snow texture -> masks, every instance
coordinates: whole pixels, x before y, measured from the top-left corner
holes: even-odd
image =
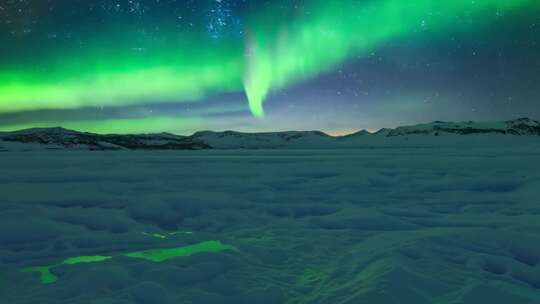
[[[530,137],[529,142],[506,147],[372,148],[363,149],[151,151],[111,151],[107,152],[69,151],[3,152],[0,164],[0,302],[13,304],[52,303],[112,304],[181,303],[307,303],[376,304],[421,303],[449,304],[506,303],[532,304],[540,302],[540,149]],[[156,263],[122,256],[127,252],[185,246],[216,239],[239,250],[197,254]],[[83,256],[113,256],[104,262],[57,266],[50,270],[59,279],[52,284],[41,284],[38,273],[20,272],[21,268],[57,264],[68,257]]]

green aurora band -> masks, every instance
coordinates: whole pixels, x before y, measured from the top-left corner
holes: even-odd
[[[194,102],[212,94],[245,91],[248,99],[251,113],[256,117],[264,117],[263,104],[269,93],[312,78],[331,70],[352,56],[362,56],[395,39],[405,39],[423,35],[435,35],[452,31],[477,31],[495,19],[498,13],[540,7],[540,2],[536,0],[454,0],[450,1],[430,0],[368,0],[364,1],[350,0],[335,1],[313,0],[306,3],[306,14],[283,16],[283,11],[275,8],[247,17],[245,41],[230,39],[214,41],[196,36],[171,32],[171,36],[178,37],[164,42],[145,41],[148,51],[143,54],[129,51],[129,30],[109,33],[85,50],[66,50],[66,54],[44,55],[39,64],[16,65],[4,67],[0,70],[0,113],[4,113],[48,109],[70,109],[105,106],[124,106],[162,102]],[[155,130],[173,124],[169,119],[156,119]],[[132,123],[115,121],[128,133]],[[80,123],[81,128],[98,129],[95,125]],[[105,131],[116,128],[111,126],[98,131]],[[281,24],[275,20],[285,20]]]
[[[447,30],[475,31],[495,18],[498,13],[531,6],[540,7],[540,2],[531,0],[453,0],[449,1],[433,0],[416,0],[412,1],[394,0],[369,1],[363,2],[350,0],[342,1],[317,0],[311,2],[310,13],[303,19],[282,26],[254,25],[257,29],[255,35],[248,43],[248,55],[244,83],[252,113],[256,116],[263,116],[263,103],[269,92],[312,77],[331,69],[353,55],[357,56],[371,52],[383,43],[396,39],[419,35],[423,32],[422,25],[426,25],[431,33]],[[476,22],[459,22],[468,18]]]
[[[4,126],[0,126],[0,131],[6,131],[19,130],[31,128],[47,128],[53,126],[61,126],[68,129],[75,130],[82,130],[95,133],[103,134],[111,132],[122,134],[133,133],[159,133],[165,130],[196,130],[204,127],[204,119],[195,117],[144,117],[142,118],[110,119],[98,120],[90,120],[72,121],[68,120],[60,122],[52,122],[48,121],[19,124]]]

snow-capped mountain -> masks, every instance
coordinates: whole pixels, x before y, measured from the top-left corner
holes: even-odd
[[[35,128],[12,132],[8,132],[0,133],[0,149],[4,146],[4,150],[37,149],[41,148],[55,150],[53,149],[88,150],[193,150],[210,148],[209,146],[193,138],[164,133],[158,134],[126,135],[120,135],[112,134],[104,135],[74,131],[58,127],[56,128]]]
[[[432,123],[409,126],[399,127],[388,132],[387,137],[410,135],[433,135],[437,136],[445,133],[452,134],[466,135],[473,134],[492,134],[515,135],[540,135],[540,122],[526,118],[521,118],[519,119],[501,122],[488,123],[484,122],[460,122],[460,123],[436,121]]]
[[[324,147],[332,144],[335,139],[331,136],[319,131],[297,131],[279,132],[257,133],[246,133],[231,131],[218,132],[206,131],[194,133],[191,137],[201,141],[216,149],[254,149],[277,148],[303,148]]]
[[[503,147],[510,145],[532,144],[540,146],[540,121],[525,118],[499,122],[447,122],[437,121],[430,123],[399,127],[392,129],[384,128],[374,133],[365,132],[361,131],[341,138],[338,143],[339,148],[393,147],[395,148],[404,147]]]
[[[374,133],[363,130],[347,135],[341,137],[342,139],[374,136],[381,137],[393,137],[417,135],[430,135],[437,136],[446,134],[465,135],[493,134],[506,135],[540,136],[540,121],[533,120],[528,118],[520,118],[518,119],[500,122],[475,122],[471,121],[465,122],[451,122],[435,121],[431,123],[422,124],[407,126],[401,126],[394,129],[386,128],[381,129]]]
[[[373,135],[367,130],[364,129],[359,131],[349,134],[338,137],[341,139],[351,138],[355,137],[369,135]]]
[[[377,146],[424,146],[479,145],[488,146],[519,142],[536,143],[540,134],[540,121],[525,118],[499,122],[445,122],[437,121],[430,123],[399,127],[392,129],[384,128],[374,133],[363,130],[346,136],[334,137],[319,131],[300,131],[253,133],[246,133],[231,131],[216,132],[210,131],[199,131],[190,136],[182,136],[165,133],[133,135],[98,134],[74,131],[61,128],[39,128],[0,133],[0,151],[12,151],[45,149],[68,150],[188,150],[211,149],[275,149],[279,148],[298,149],[312,149],[353,148]]]

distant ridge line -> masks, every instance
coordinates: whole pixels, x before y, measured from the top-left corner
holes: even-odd
[[[477,135],[533,136],[540,136],[540,122],[529,118],[520,118],[499,122],[451,122],[435,121],[430,123],[399,127],[391,129],[386,127],[374,133],[364,130],[342,136],[332,136],[320,131],[289,131],[252,133],[233,131],[229,130],[220,132],[210,131],[199,131],[189,136],[176,135],[170,133],[140,134],[100,134],[70,130],[61,127],[43,128],[33,128],[10,132],[0,132],[0,150],[5,151],[10,149],[1,146],[19,145],[26,144],[36,148],[42,147],[55,150],[71,149],[80,150],[193,150],[216,149],[264,149],[287,148],[331,148],[357,144],[386,143],[393,138],[400,138],[404,140],[414,139],[420,142],[430,138],[439,137]]]

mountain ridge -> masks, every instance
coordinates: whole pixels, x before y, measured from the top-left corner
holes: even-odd
[[[430,123],[381,129],[373,133],[363,130],[343,136],[332,136],[320,131],[289,131],[252,133],[233,131],[229,130],[220,132],[214,131],[199,131],[187,136],[177,135],[169,133],[135,134],[100,134],[71,130],[60,127],[27,129],[10,132],[0,132],[0,150],[7,151],[11,143],[21,149],[28,148],[42,148],[54,150],[191,150],[218,149],[249,149],[341,147],[341,144],[358,145],[370,144],[372,139],[379,142],[386,141],[397,138],[407,141],[411,139],[422,141],[436,137],[458,137],[490,135],[519,136],[540,136],[540,121],[527,118],[518,119],[496,122],[453,122],[435,121]]]

